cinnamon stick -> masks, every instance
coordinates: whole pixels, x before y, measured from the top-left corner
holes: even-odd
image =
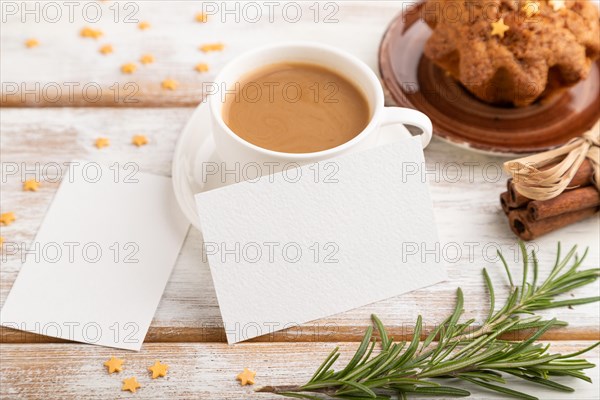
[[[532,199],[527,198],[519,193],[516,189],[513,183],[513,179],[512,178],[507,181],[507,190],[509,194],[509,200],[508,205],[512,208],[518,208],[526,205]]]
[[[569,184],[569,188],[575,188],[588,186],[592,184],[594,169],[589,159],[585,159],[584,161]],[[518,208],[525,205],[532,200],[520,194],[515,188],[512,178],[507,181],[507,189],[509,193],[509,206],[512,208]],[[550,164],[541,170],[546,170],[557,164]],[[568,189],[566,192],[573,189]]]
[[[514,209],[510,207],[509,204],[510,200],[510,196],[508,191],[505,192],[503,192],[500,196],[500,200],[501,206],[505,214],[508,214],[510,210]]]
[[[569,212],[577,211],[592,207],[600,206],[600,193],[595,187],[589,186],[583,188],[566,191],[560,195],[552,199],[544,201],[532,201],[528,203],[527,208],[530,220],[536,221],[560,215]]]
[[[517,209],[510,211],[508,215],[510,228],[519,238],[526,241],[533,240],[543,235],[592,216],[598,212],[598,206],[585,209],[566,213],[560,215],[539,220],[540,221],[531,221],[527,209]]]

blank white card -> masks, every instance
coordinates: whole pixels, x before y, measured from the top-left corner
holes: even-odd
[[[238,342],[355,308],[440,282],[446,278],[445,267],[436,262],[436,257],[430,254],[438,239],[428,187],[423,178],[424,161],[420,138],[415,137],[377,148],[304,167],[296,171],[292,169],[251,182],[245,182],[199,194],[196,198],[207,255],[229,344]]]
[[[169,178],[138,172],[133,164],[128,164],[132,168],[120,169],[118,165],[106,166],[84,160],[71,163],[33,243],[29,246],[24,263],[0,314],[0,321],[3,326],[76,341],[139,351],[187,232],[188,223],[178,208]]]

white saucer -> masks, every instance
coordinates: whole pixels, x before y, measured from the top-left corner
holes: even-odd
[[[216,153],[215,144],[211,133],[210,110],[206,102],[198,106],[184,128],[176,145],[172,165],[172,179],[175,196],[182,211],[191,224],[200,231],[200,218],[197,212],[195,200],[195,195],[202,192],[218,188],[236,182],[229,182],[223,181],[220,175],[203,174],[201,165],[214,162],[219,164],[223,162]],[[401,125],[396,125],[381,129],[376,146],[388,144],[410,135],[409,131]],[[404,130],[400,136],[398,130]]]
[[[194,195],[198,193],[218,187],[220,182],[204,182],[196,176],[198,168],[203,162],[219,162],[215,150],[215,146],[210,127],[210,117],[208,104],[200,104],[196,109],[184,128],[177,143],[173,157],[172,168],[172,179],[175,196],[183,213],[194,227],[200,230],[200,219],[196,207]]]

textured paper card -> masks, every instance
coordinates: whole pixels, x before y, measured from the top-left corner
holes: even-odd
[[[117,165],[108,166],[77,160],[70,165],[34,241],[28,248],[25,261],[0,314],[1,322],[4,326],[70,340],[139,351],[186,235],[189,225],[178,208],[169,178],[137,172],[131,163],[123,170]]]
[[[206,251],[229,344],[238,342],[355,308],[440,282],[446,278],[445,267],[437,263],[434,256],[424,257],[424,249],[434,249],[438,240],[428,186],[422,179],[423,153],[419,137],[402,140],[396,143],[294,170],[290,169],[252,182],[244,182],[196,195]]]

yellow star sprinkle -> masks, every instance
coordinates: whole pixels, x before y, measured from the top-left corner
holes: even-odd
[[[527,18],[531,18],[539,13],[539,4],[535,1],[526,1],[524,5],[522,6],[522,10],[525,14]]]
[[[200,63],[195,66],[195,70],[199,72],[207,72],[209,71],[209,67],[208,64],[204,63]]]
[[[554,11],[558,11],[565,8],[565,0],[549,0],[549,4],[552,6]]]
[[[137,68],[137,65],[134,63],[127,63],[123,65],[122,64],[121,69],[122,73],[129,74],[131,74],[135,72]]]
[[[504,24],[504,20],[502,17],[499,21],[492,23],[492,27],[493,27],[491,35],[493,36],[496,35],[500,37],[500,38],[504,38],[505,32],[509,30],[509,26],[508,26]]]
[[[176,80],[170,79],[165,79],[161,84],[163,89],[172,90],[176,90],[179,85],[179,84]]]
[[[204,13],[197,13],[195,17],[196,22],[202,23],[206,23],[208,19],[208,16]]]
[[[141,30],[145,30],[151,27],[150,23],[146,21],[143,21],[138,24],[138,28]]]
[[[110,359],[104,362],[104,366],[106,366],[109,374],[122,371],[122,365],[124,361],[124,360],[113,357],[110,358]]]
[[[5,240],[3,236],[2,238],[0,235],[0,251],[2,250],[2,246],[3,246]]]
[[[25,46],[28,48],[33,48],[38,46],[39,45],[39,41],[35,39],[32,38],[25,41]]]
[[[0,215],[0,224],[6,226],[7,226],[13,223],[16,219],[16,218],[13,212],[8,212]]]
[[[132,139],[132,144],[133,144],[138,147],[148,144],[148,140],[146,136],[142,135],[134,135]]]
[[[109,44],[108,44],[101,47],[100,47],[99,51],[100,53],[105,55],[108,54],[113,53],[113,47]]]
[[[95,146],[99,149],[101,149],[110,145],[110,140],[107,138],[97,138],[95,142]]]
[[[92,38],[96,39],[103,35],[103,32],[99,30],[96,30],[92,28],[88,27],[84,27],[80,32],[80,36],[85,37]]]
[[[214,51],[222,51],[224,48],[224,44],[220,43],[213,43],[211,44],[206,44],[201,46],[200,49],[202,52],[206,53]]]
[[[145,54],[141,56],[140,61],[143,64],[149,64],[154,62],[155,60],[153,55],[149,54]]]
[[[137,389],[141,387],[141,386],[137,381],[135,377],[130,377],[132,378],[124,379],[123,382],[122,391],[126,391],[128,390],[133,393],[135,393]]]
[[[254,372],[248,369],[249,368],[244,368],[243,372],[239,374],[238,374],[236,379],[240,381],[242,386],[245,385],[249,385],[247,384],[253,385],[255,382],[254,377],[255,379],[256,372]]]
[[[159,377],[165,377],[167,373],[167,371],[169,367],[167,364],[161,364],[160,361],[156,361],[154,365],[148,368],[148,370],[152,372],[152,378],[155,379]]]
[[[26,180],[23,184],[23,190],[26,191],[37,191],[40,185],[41,184],[34,179],[30,179],[32,180]]]

